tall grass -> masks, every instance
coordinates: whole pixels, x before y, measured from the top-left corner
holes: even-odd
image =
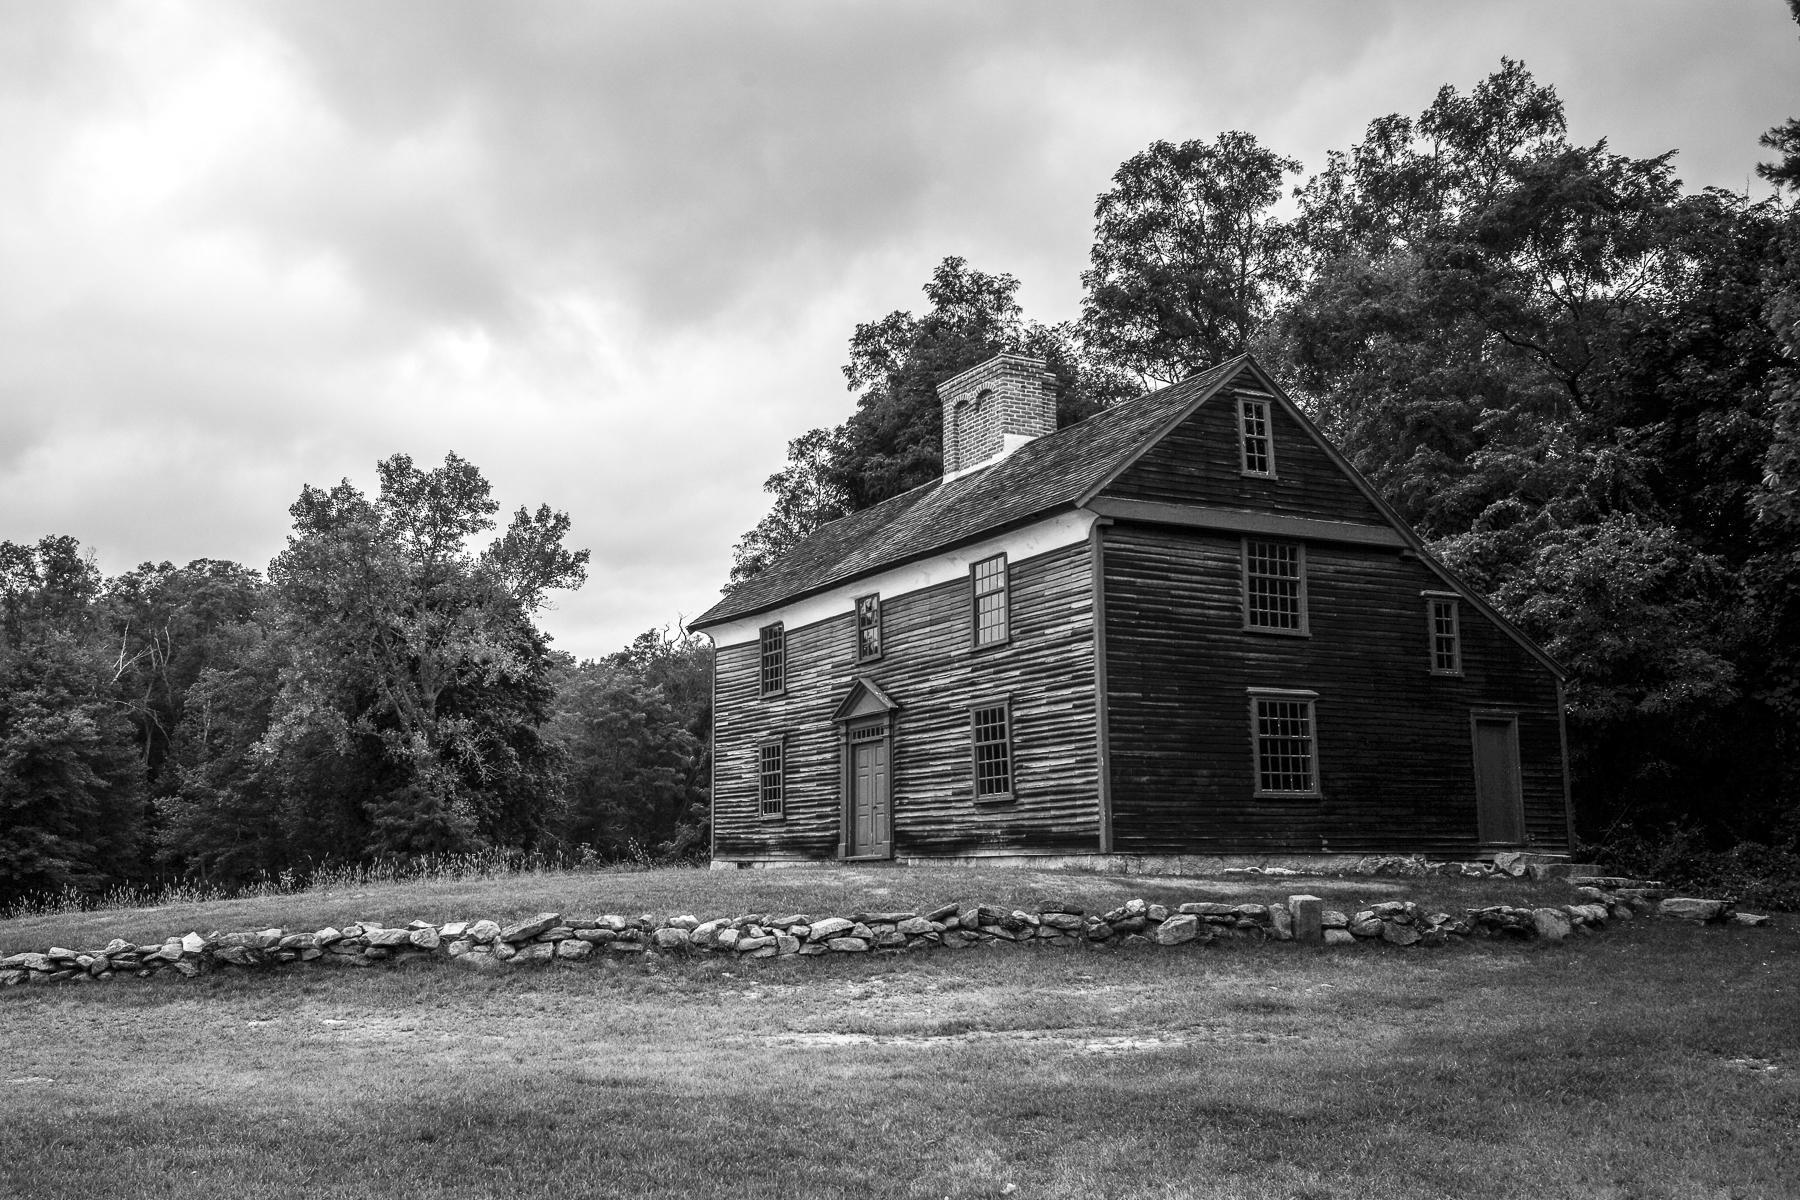
[[[322,862],[238,883],[218,883],[184,877],[141,884],[117,884],[99,891],[85,891],[69,886],[54,892],[30,894],[8,905],[0,905],[0,920],[124,909],[138,909],[239,899],[330,893],[380,885],[412,883],[463,883],[508,878],[538,878],[596,871],[646,870],[693,864],[656,857],[633,841],[622,858],[608,861],[584,845],[573,854],[495,849],[469,853],[391,856],[360,862]]]

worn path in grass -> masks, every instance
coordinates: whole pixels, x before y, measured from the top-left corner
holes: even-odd
[[[755,962],[714,959],[481,972],[428,962],[393,970],[317,970],[15,989],[0,994],[0,1194],[27,1197],[794,1197],[1787,1197],[1800,1194],[1800,934],[1789,918],[1768,929],[1710,929],[1641,921],[1560,946],[1489,942],[1413,951],[1240,944],[1149,951],[1009,949]]]
[[[862,866],[719,872],[689,868],[630,871],[533,873],[472,880],[425,880],[151,908],[65,913],[0,921],[0,955],[61,945],[77,948],[103,945],[114,937],[145,942],[188,931],[240,931],[272,927],[306,931],[363,920],[403,925],[414,918],[437,923],[485,917],[503,921],[542,912],[733,916],[749,912],[835,914],[874,910],[928,910],[951,901],[992,902],[1036,911],[1051,900],[1103,912],[1135,896],[1166,904],[1205,898],[1267,903],[1298,893],[1320,894],[1330,905],[1347,909],[1382,899],[1410,899],[1429,909],[1572,902],[1571,888],[1560,882],[1533,883],[1509,879],[1348,877],[1332,878],[1234,876],[1197,878],[953,867],[919,868]]]

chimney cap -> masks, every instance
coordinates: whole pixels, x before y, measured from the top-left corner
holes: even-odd
[[[939,396],[946,398],[951,393],[965,389],[980,379],[997,373],[997,369],[1006,363],[1016,363],[1018,367],[1041,375],[1052,382],[1056,379],[1048,369],[1047,359],[1016,351],[1003,351],[935,385]]]

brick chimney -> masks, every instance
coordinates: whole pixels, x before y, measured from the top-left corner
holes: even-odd
[[[1048,372],[1045,360],[1008,351],[967,370],[936,386],[942,404],[944,477],[949,480],[1007,456],[1020,445],[1056,431],[1055,376]]]

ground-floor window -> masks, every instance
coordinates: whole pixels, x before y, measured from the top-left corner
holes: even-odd
[[[975,794],[976,801],[1001,801],[1011,799],[1013,790],[1010,739],[1010,715],[1007,703],[972,708],[971,717]]]
[[[762,744],[759,748],[759,774],[760,812],[765,817],[782,817],[785,812],[785,744],[779,740]]]
[[[1250,689],[1249,698],[1257,796],[1311,796],[1319,794],[1316,746],[1316,692],[1284,689]]]

